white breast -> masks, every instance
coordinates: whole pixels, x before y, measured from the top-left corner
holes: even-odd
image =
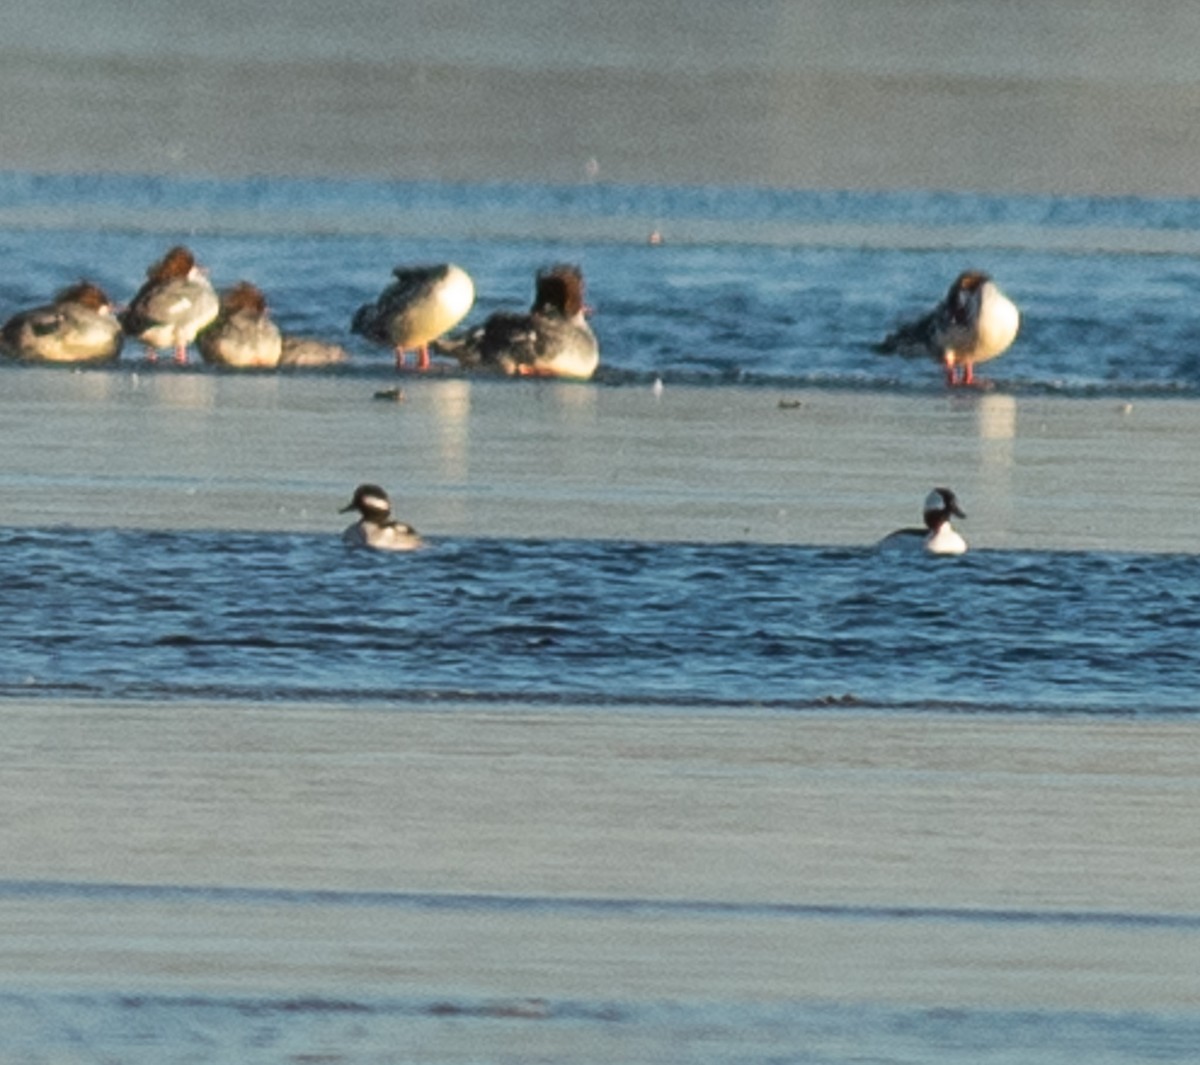
[[[988,282],[983,291],[978,324],[978,338],[976,346],[979,360],[995,356],[1006,350],[1013,342],[1019,329],[1020,317],[1017,307],[993,283]]]
[[[924,545],[926,551],[933,554],[957,555],[966,552],[967,548],[966,540],[947,521],[934,532],[930,533],[926,539]]]

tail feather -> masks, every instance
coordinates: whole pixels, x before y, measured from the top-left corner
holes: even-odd
[[[477,365],[481,362],[480,344],[481,330],[476,328],[457,336],[444,336],[431,342],[430,351],[455,359],[463,366]]]
[[[913,322],[901,325],[873,347],[876,352],[882,354],[896,354],[910,357],[931,355],[933,348],[933,338],[935,323],[935,315],[931,313]]]
[[[135,337],[156,326],[162,324],[149,317],[135,304],[128,307],[118,315],[118,320],[125,333]]]
[[[372,335],[375,317],[375,304],[368,303],[360,306],[353,316],[350,327],[351,333],[368,337]]]

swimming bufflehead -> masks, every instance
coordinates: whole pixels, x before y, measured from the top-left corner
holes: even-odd
[[[894,331],[875,349],[882,353],[930,354],[944,365],[948,385],[974,383],[974,365],[1002,355],[1013,342],[1019,329],[1020,316],[1016,307],[986,273],[972,270],[961,273],[942,302],[925,316]]]
[[[598,342],[585,318],[584,283],[580,268],[569,264],[558,264],[537,274],[535,299],[529,313],[498,312],[460,339],[439,342],[437,351],[455,357],[464,367],[495,370],[508,375],[539,376],[586,380],[592,377],[599,362]]]
[[[390,500],[384,488],[374,484],[362,484],[357,487],[350,503],[340,509],[340,513],[357,510],[361,516],[358,522],[348,527],[343,534],[343,540],[348,546],[394,551],[412,550],[423,546],[423,542],[414,528],[393,518],[391,514]]]
[[[50,304],[19,313],[8,320],[0,331],[0,350],[13,357],[31,361],[78,364],[106,362],[117,358],[122,348],[123,334],[108,297],[97,285],[82,281],[59,292]]]
[[[173,349],[176,362],[187,363],[187,345],[195,339],[197,333],[216,318],[219,311],[219,301],[215,291],[190,250],[183,246],[175,246],[147,270],[147,279],[119,319],[126,333],[139,339],[146,345],[150,359],[157,358],[157,349]]]
[[[966,518],[953,491],[948,488],[940,487],[932,490],[926,498],[923,509],[924,527],[900,529],[890,534],[881,541],[879,546],[889,548],[896,547],[919,546],[931,554],[956,555],[966,552],[967,543],[951,524],[951,516]]]
[[[457,265],[447,263],[431,266],[397,267],[393,270],[394,280],[374,302],[362,305],[352,318],[351,331],[377,343],[389,345],[395,349],[397,369],[403,368],[405,351],[417,350],[417,369],[426,370],[429,365],[429,344],[457,325],[466,315],[474,303],[475,291],[471,277]]]

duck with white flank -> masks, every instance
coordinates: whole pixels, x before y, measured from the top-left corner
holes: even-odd
[[[163,258],[148,269],[146,281],[119,319],[126,333],[139,339],[147,346],[149,359],[157,359],[157,349],[173,349],[176,363],[187,363],[187,347],[201,329],[215,319],[219,311],[219,302],[216,292],[190,250],[182,245],[170,249]]]
[[[22,360],[73,364],[101,363],[117,359],[123,344],[122,328],[114,313],[110,300],[99,287],[89,281],[81,281],[57,293],[52,303],[19,313],[8,320],[0,331],[0,352]]]
[[[585,318],[584,283],[580,268],[569,264],[559,264],[537,273],[535,300],[528,314],[497,312],[460,339],[442,341],[435,347],[439,352],[455,358],[467,369],[487,369],[510,375],[551,377],[589,380],[599,364],[598,342]]]
[[[282,338],[278,328],[268,315],[266,300],[261,290],[249,282],[241,281],[221,294],[219,315],[197,335],[196,342],[202,357],[207,363],[241,369],[270,369],[279,366],[282,348]]]
[[[351,502],[341,509],[341,513],[357,510],[361,518],[343,532],[343,540],[348,546],[393,551],[413,550],[423,546],[423,541],[413,527],[398,521],[392,516],[390,500],[384,488],[374,484],[362,484],[357,487]]]
[[[912,527],[899,530],[888,535],[878,544],[882,548],[920,548],[929,553],[943,555],[959,555],[967,551],[966,541],[951,525],[951,516],[966,518],[953,491],[948,488],[940,487],[932,490],[926,498],[923,511],[924,527]]]
[[[397,267],[393,270],[394,280],[381,294],[375,302],[362,305],[352,318],[351,331],[377,343],[390,346],[395,349],[397,370],[404,367],[405,352],[415,350],[417,354],[417,369],[424,370],[429,368],[429,345],[460,322],[474,304],[475,291],[472,280],[464,270],[452,263],[431,266]]]
[[[948,385],[974,384],[974,365],[996,357],[1008,350],[1019,330],[1020,316],[1016,307],[985,272],[970,270],[959,275],[944,300],[930,312],[914,322],[901,326],[882,341],[875,349],[884,354],[931,355],[943,364]]]

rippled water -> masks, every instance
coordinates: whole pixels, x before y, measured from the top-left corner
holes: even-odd
[[[585,715],[702,711],[735,721],[751,710],[790,715],[1008,715],[1031,720],[1194,719],[1200,650],[1200,562],[1196,555],[975,550],[961,559],[939,559],[800,545],[435,537],[426,551],[386,556],[347,551],[334,535],[74,527],[0,528],[0,698],[120,700],[168,708],[187,700],[273,704],[332,701],[343,707],[521,706]],[[1024,311],[1022,332],[1011,352],[986,368],[998,394],[1052,393],[1063,398],[1162,396],[1190,405],[1200,396],[1199,207],[1195,202],[709,189],[226,181],[0,175],[0,314],[34,304],[83,274],[123,301],[168,244],[186,239],[221,287],[245,276],[263,287],[283,328],[345,342],[355,361],[336,373],[390,380],[390,357],[347,335],[352,309],[379,291],[394,263],[454,259],[473,273],[479,295],[472,319],[528,302],[533,271],[559,258],[583,264],[604,360],[597,390],[664,380],[721,389],[766,386],[942,394],[937,365],[876,357],[869,346],[904,316],[926,309],[964,266],[987,268]],[[186,994],[105,983],[92,979],[0,993],[0,1049],[14,1062],[84,1061],[96,1046],[123,1061],[227,1061],[590,1060],[801,1061],[975,1062],[1192,1060],[1200,1036],[1194,1011],[946,1008],[799,997],[793,1001],[494,996],[461,986],[444,996],[264,992]],[[1127,934],[1139,945],[1195,940],[1196,911],[924,907],[898,895],[893,905],[735,906],[720,898],[686,899],[656,909],[641,900],[574,901],[585,922],[687,920],[687,939],[713,934],[715,917],[779,929],[831,918],[865,939],[911,923],[930,933],[959,923],[1006,944],[1013,925]],[[0,899],[47,913],[111,903],[119,913],[213,905],[201,942],[207,950],[233,905],[319,924],[345,909],[454,909],[502,928],[514,913],[545,922],[565,904],[548,896],[328,895],[244,890],[216,874],[217,888],[168,883],[158,892],[112,879],[3,881]],[[147,372],[133,347],[122,366],[93,373]],[[200,806],[201,833],[223,834],[218,815]],[[752,958],[766,971],[777,959],[769,942]]]
[[[912,558],[854,550],[740,544],[702,545],[551,541],[445,540],[410,555],[352,553],[330,536],[25,530],[0,533],[0,640],[6,648],[0,687],[10,694],[82,695],[91,697],[180,698],[526,699],[615,705],[767,705],[796,709],[826,706],[1122,713],[1196,712],[1194,678],[1200,668],[1200,562],[1196,557],[976,551],[960,559]]]

